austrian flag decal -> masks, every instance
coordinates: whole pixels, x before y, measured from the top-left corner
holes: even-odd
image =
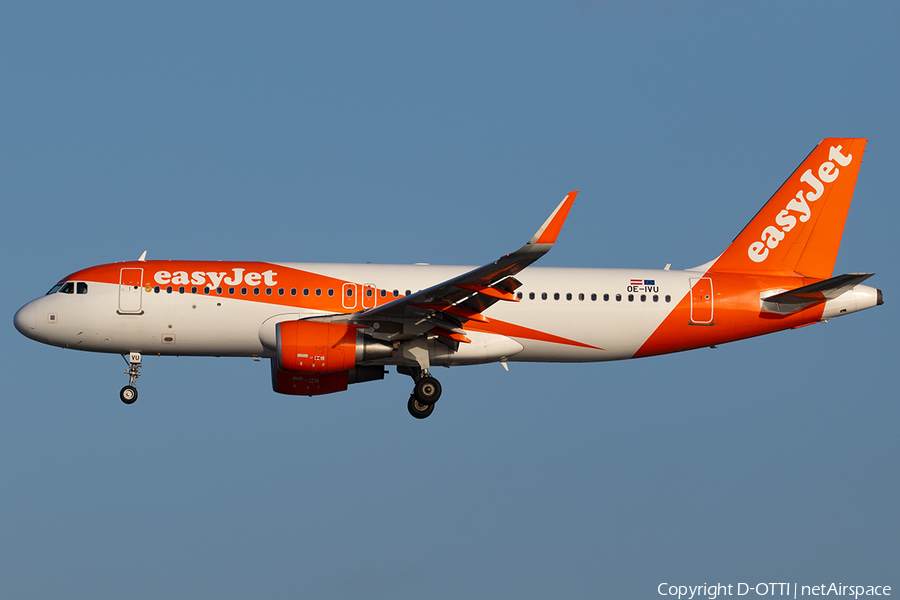
[[[655,293],[659,291],[659,289],[654,279],[645,279],[631,278],[627,289],[628,292],[651,292]]]

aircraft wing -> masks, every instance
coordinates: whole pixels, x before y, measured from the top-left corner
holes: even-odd
[[[348,322],[364,326],[376,322],[392,322],[406,323],[399,335],[413,336],[430,331],[447,341],[469,343],[462,326],[467,320],[488,321],[481,313],[498,301],[519,301],[514,292],[521,284],[514,276],[533,263],[550,250],[555,242],[577,194],[574,190],[567,195],[541,227],[524,246],[512,253],[503,256],[493,262],[423,290],[371,309],[347,315],[335,315],[328,320]]]

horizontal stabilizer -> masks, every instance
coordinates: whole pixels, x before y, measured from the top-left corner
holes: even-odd
[[[874,273],[850,273],[833,277],[819,282],[776,294],[762,299],[763,309],[769,312],[789,313],[813,304],[837,298],[874,275]]]

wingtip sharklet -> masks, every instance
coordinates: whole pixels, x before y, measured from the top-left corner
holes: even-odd
[[[579,191],[572,191],[567,195],[541,227],[530,240],[530,244],[554,244],[565,221]]]

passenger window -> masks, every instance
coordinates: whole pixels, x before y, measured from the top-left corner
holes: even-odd
[[[541,296],[542,300],[547,300],[548,296],[549,295],[545,292],[542,292]]]
[[[61,293],[72,294],[74,293],[74,283],[72,282],[66,282],[62,287],[59,292]]]
[[[167,286],[166,291],[168,293],[172,293],[173,289],[173,287],[171,286]]]
[[[657,302],[659,301],[659,297],[658,295],[654,295],[653,298],[653,302]]]
[[[309,290],[308,288],[304,288],[303,291],[303,296],[308,296],[309,294]]]
[[[567,293],[566,295],[566,299],[569,301],[573,300],[572,299],[572,295],[571,293]]]
[[[555,293],[554,294],[554,300],[559,300],[560,296],[561,295],[557,292]]]
[[[235,288],[233,287],[229,287],[228,290],[228,294],[230,295],[234,295],[235,291]]]
[[[259,288],[253,288],[253,294],[255,295],[259,295]]]
[[[77,285],[77,294],[87,294],[88,290],[88,286],[87,283],[83,282],[78,282]]]
[[[195,286],[192,286],[191,291],[192,294],[197,294],[198,290],[199,289]]]
[[[529,294],[529,298],[530,300],[534,300],[535,298],[535,294],[534,292],[530,292]]]
[[[640,297],[640,301],[642,302],[646,302],[646,296],[647,295],[643,294]]]
[[[353,292],[352,288],[347,288],[346,293],[347,297],[352,297],[353,293]]]
[[[516,297],[521,300],[523,297],[523,296],[522,292],[517,292]]]
[[[266,295],[272,295],[272,288],[267,287],[266,290]]]
[[[603,296],[603,300],[605,301],[609,301],[610,296],[608,295],[610,294],[606,293]]]
[[[185,288],[184,286],[180,286],[179,289],[179,293],[181,294],[185,293]]]
[[[328,296],[330,296],[330,297],[334,295],[334,289],[330,288],[328,290]]]
[[[63,285],[63,284],[59,283],[57,284],[56,284],[48,291],[46,295],[50,295],[58,292]]]
[[[242,295],[246,295],[247,293],[247,289],[246,287],[242,287],[241,289],[241,293]]]
[[[671,297],[670,295],[666,295],[665,298],[665,300],[667,303],[671,301]]]
[[[278,291],[279,296],[283,296],[285,292],[284,288],[279,288]]]
[[[578,298],[581,302],[582,301],[585,299],[585,295],[583,293],[579,293]]]
[[[628,300],[629,302],[633,302],[634,300],[634,296],[633,294],[629,294],[628,296]]]
[[[203,290],[204,295],[205,294],[209,294],[211,290],[209,286],[205,286]],[[158,292],[158,288],[157,286],[157,290]]]
[[[296,296],[297,291],[296,288],[291,288],[290,293],[291,296]]]
[[[383,289],[380,290],[380,295],[382,298],[386,297],[387,293],[387,290]]]
[[[160,293],[160,286],[155,286],[153,289],[154,293]]]
[[[399,290],[395,289],[392,293],[393,297],[395,298],[399,297]]]
[[[622,295],[620,294],[616,294],[616,301],[619,302],[622,300]]]
[[[315,295],[317,296],[321,296],[322,293],[321,288],[317,288],[315,291]]]
[[[410,296],[411,294],[411,290],[407,289],[405,292],[405,296]]]
[[[367,289],[366,292],[366,296],[368,297],[372,297],[373,293],[374,292],[370,289]]]

